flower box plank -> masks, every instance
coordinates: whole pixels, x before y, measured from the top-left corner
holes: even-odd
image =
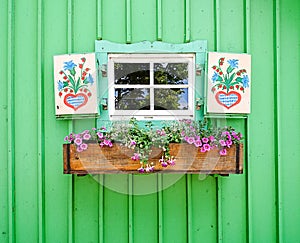
[[[214,149],[208,152],[202,153],[194,146],[184,143],[179,144],[170,144],[170,155],[175,156],[176,162],[175,166],[162,167],[158,161],[162,154],[162,149],[154,148],[149,157],[149,163],[153,163],[155,166],[155,172],[168,173],[189,173],[194,174],[198,173],[209,174],[239,174],[243,173],[243,145],[240,144],[227,149],[227,156],[221,156],[218,150]],[[73,144],[63,144],[64,170],[64,174],[77,174],[81,175],[88,174],[104,174],[127,173],[138,173],[137,169],[140,167],[140,162],[131,160],[134,151],[118,144],[114,144],[113,147],[106,147],[100,148],[98,144],[94,143],[90,143],[88,149],[80,153],[76,151],[76,146]]]

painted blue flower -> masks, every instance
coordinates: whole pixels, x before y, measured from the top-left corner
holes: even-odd
[[[64,87],[64,86],[63,82],[59,80],[57,84],[58,84],[57,88],[58,86],[58,91],[61,91]]]
[[[227,61],[228,63],[232,69],[237,68],[238,68],[238,59],[231,59]]]
[[[218,80],[219,75],[217,74],[219,73],[215,72],[214,73],[212,77],[212,79],[213,83]]]
[[[78,65],[74,64],[73,60],[70,61],[66,62],[64,62],[64,70],[67,71],[65,70],[70,70],[70,71],[74,69],[72,68],[74,68]]]
[[[249,87],[249,79],[248,75],[243,75],[242,81],[243,83],[243,87],[245,88]]]
[[[92,85],[94,82],[93,78],[91,74],[89,74],[87,78],[87,81]]]

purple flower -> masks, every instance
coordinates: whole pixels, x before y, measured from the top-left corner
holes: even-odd
[[[227,147],[230,147],[232,144],[232,140],[227,140],[226,143]]]
[[[167,163],[172,166],[175,165],[175,159],[172,158],[168,160]]]
[[[204,144],[203,147],[205,150],[205,151],[209,151],[210,149],[211,148],[209,144]]]
[[[168,165],[168,163],[164,161],[162,162],[161,163],[162,167],[167,167]]]
[[[104,137],[103,133],[99,132],[97,132],[97,135],[99,139],[103,139]]]
[[[214,136],[209,136],[209,140],[212,142],[216,140],[215,139]]]
[[[223,140],[219,140],[220,145],[222,146],[226,146],[226,142]]]
[[[221,155],[226,155],[227,154],[227,150],[224,148],[220,150],[219,153]]]
[[[205,137],[203,138],[202,139],[203,143],[208,143],[209,141],[209,139]]]
[[[132,146],[136,145],[136,143],[133,139],[132,141],[131,139],[130,146]]]
[[[200,152],[206,152],[206,149],[203,147],[201,147]]]
[[[109,146],[109,145],[111,141],[109,140],[104,139],[103,143],[105,144],[103,145]]]
[[[88,133],[85,133],[83,136],[84,141],[85,140],[89,140],[91,137],[92,136]]]
[[[82,152],[84,150],[80,147],[81,146],[77,147],[76,151],[77,149],[77,152]]]
[[[88,147],[88,145],[84,143],[83,142],[80,146],[80,147],[82,150],[86,150]]]
[[[74,141],[75,144],[79,146],[80,145],[82,144],[82,139],[80,137],[76,137]]]
[[[190,144],[193,144],[195,141],[194,137],[188,137],[186,141]]]
[[[199,138],[199,140],[196,140],[194,143],[196,147],[198,147],[202,146],[202,142]]]
[[[141,167],[137,169],[139,173],[144,173],[145,171],[143,167]]]
[[[134,155],[130,158],[135,161],[140,160],[140,155],[138,153],[134,153]]]

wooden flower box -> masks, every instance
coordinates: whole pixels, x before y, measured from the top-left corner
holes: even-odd
[[[175,143],[170,145],[170,154],[175,157],[177,163],[173,166],[169,166],[165,168],[160,165],[159,160],[162,155],[162,150],[155,147],[149,157],[149,162],[153,162],[155,166],[154,172],[167,173],[186,173],[195,174],[199,173],[206,174],[243,174],[243,144],[240,144],[227,149],[227,155],[220,156],[218,149],[214,149],[204,153],[200,152],[195,146],[184,143],[177,144]],[[77,174],[81,175],[90,174],[104,174],[127,173],[140,173],[136,170],[140,167],[139,161],[133,161],[131,157],[134,151],[118,144],[114,144],[113,147],[106,147],[100,148],[97,143],[90,143],[87,150],[80,153],[76,151],[76,146],[73,144],[63,144],[64,174]]]

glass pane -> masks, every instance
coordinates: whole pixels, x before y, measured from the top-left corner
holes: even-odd
[[[188,108],[188,88],[173,88],[171,89],[154,89],[154,109],[157,110],[187,110]]]
[[[149,89],[143,89],[123,88],[119,88],[115,89],[115,109],[118,110],[149,110],[150,108],[150,102]]]
[[[183,84],[188,84],[188,63],[154,63],[154,84],[176,84],[174,85]]]
[[[150,64],[148,63],[115,63],[114,66],[114,70],[115,78],[114,83],[117,84],[129,84],[133,85],[138,84],[150,84]]]

